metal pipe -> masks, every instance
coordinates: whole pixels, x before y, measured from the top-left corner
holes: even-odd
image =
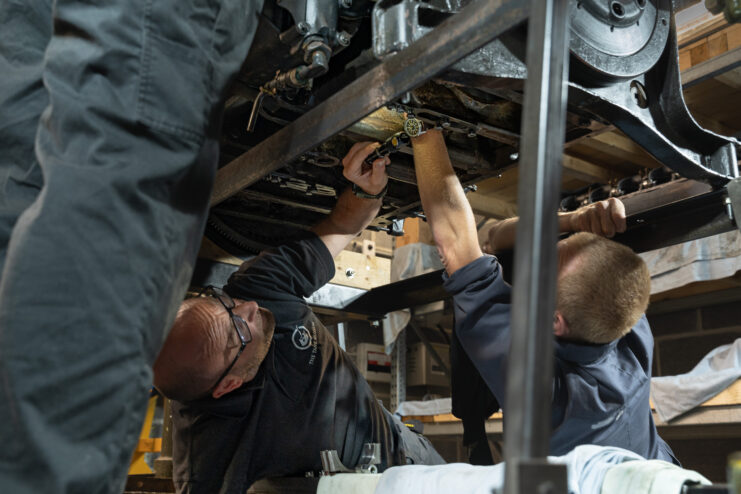
[[[215,205],[255,182],[263,176],[292,161],[315,146],[343,130],[378,108],[429,79],[463,57],[519,24],[527,18],[529,7],[519,0],[476,0],[407,48],[378,65],[341,90],[333,97],[322,103],[219,170],[216,175],[210,205]]]
[[[524,493],[534,479],[519,475],[524,471],[547,467],[540,459],[548,456],[552,399],[553,359],[552,324],[554,311],[557,257],[556,243],[558,230],[557,217],[561,179],[561,160],[565,136],[568,64],[568,0],[532,0],[527,42],[527,78],[525,82],[519,165],[517,247],[515,251],[511,330],[511,345],[507,370],[507,389],[504,407],[507,419],[505,423],[505,457],[506,465],[505,492],[509,494]],[[565,492],[565,486],[557,487],[557,492]]]

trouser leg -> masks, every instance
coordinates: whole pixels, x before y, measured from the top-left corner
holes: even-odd
[[[16,493],[121,492],[130,456],[138,436],[151,380],[151,366],[189,281],[202,232],[217,156],[220,106],[228,80],[238,70],[254,34],[261,2],[192,0],[113,0],[92,2],[57,0],[52,7],[54,31],[46,49],[42,75],[49,99],[36,132],[36,154],[45,181],[39,195],[16,222],[9,241],[0,292],[0,491]]]
[[[34,139],[40,115],[48,102],[47,94],[42,81],[43,56],[51,35],[51,0],[6,0],[0,3],[0,94],[0,273],[2,273],[8,243],[12,229],[18,217],[35,199],[43,183],[42,173],[34,153]]]
[[[399,447],[406,459],[406,464],[417,464],[430,465],[445,464],[446,462],[435,449],[431,442],[424,435],[412,430],[401,422],[398,417],[384,410],[391,418],[393,426],[396,428],[399,434]]]

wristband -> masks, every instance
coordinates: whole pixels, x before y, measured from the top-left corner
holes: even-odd
[[[386,193],[388,188],[388,184],[377,194],[373,195],[366,192],[356,184],[353,183],[352,190],[353,194],[359,198],[370,199],[380,199],[384,197]]]

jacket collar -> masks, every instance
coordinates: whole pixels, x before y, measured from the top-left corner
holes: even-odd
[[[618,343],[619,339],[613,341],[605,344],[595,344],[583,343],[557,338],[554,340],[556,356],[560,359],[579,364],[590,364],[600,359],[615,348]]]

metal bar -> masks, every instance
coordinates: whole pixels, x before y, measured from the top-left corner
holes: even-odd
[[[395,340],[391,358],[390,407],[392,411],[397,409],[400,404],[406,400],[406,353],[407,349],[406,340],[406,329],[402,329]],[[389,324],[389,319],[384,319],[384,324]]]
[[[510,355],[507,370],[505,442],[505,492],[509,494],[525,493],[528,485],[518,477],[521,467],[546,456],[549,448],[553,350],[552,322],[554,313],[557,257],[556,245],[558,232],[556,211],[558,207],[561,178],[561,164],[565,135],[568,63],[568,19],[567,14],[568,0],[533,0],[528,25],[527,58],[527,78],[525,82],[522,120],[518,196],[518,210],[520,217],[517,229],[517,248],[515,252]]]
[[[628,216],[626,232],[616,235],[613,240],[628,245],[637,252],[644,252],[731,231],[736,228],[727,210],[726,201],[726,191],[722,189],[690,198],[682,201],[668,204]]]
[[[408,325],[412,328],[428,351],[432,357],[442,369],[444,374],[450,379],[451,375],[450,371],[448,367],[437,352],[430,341],[419,326],[411,320]]]
[[[338,336],[338,343],[341,349],[345,351],[348,349],[346,349],[345,328],[345,324],[341,322],[336,324]]]
[[[407,48],[389,58],[363,75],[333,96],[222,168],[217,172],[210,204],[215,205],[255,182],[263,176],[290,162],[315,146],[343,130],[389,101],[429,79],[458,60],[527,19],[528,7],[521,0],[476,0]]]
[[[344,311],[363,313],[372,317],[381,318],[387,313],[392,311],[416,306],[445,299],[449,296],[442,287],[442,269],[410,278],[372,289],[367,293],[344,307]]]

